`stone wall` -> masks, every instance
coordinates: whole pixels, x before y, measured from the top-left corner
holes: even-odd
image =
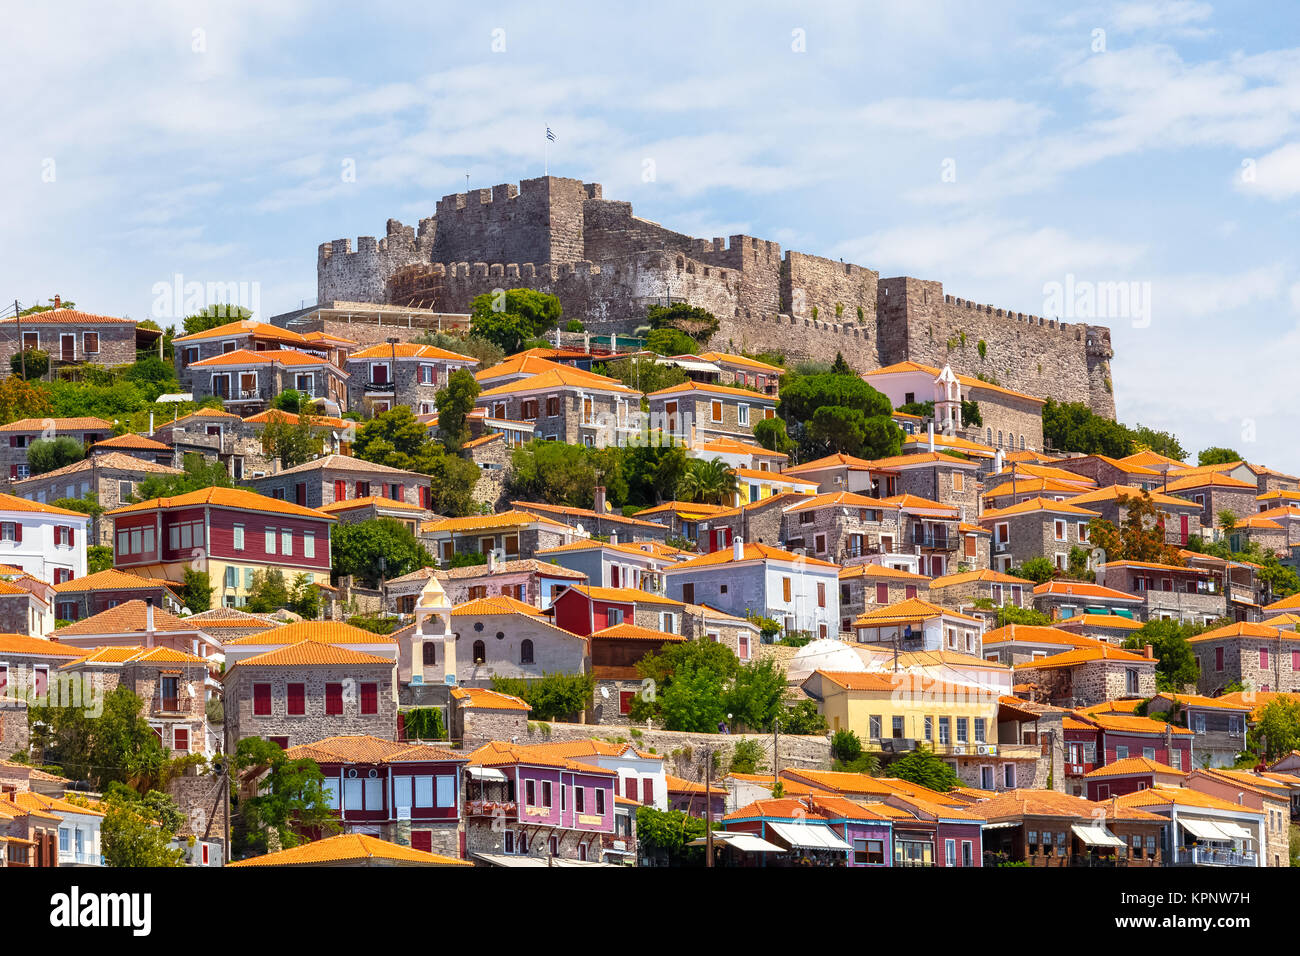
[[[175,801],[185,820],[177,835],[183,837],[192,836],[199,840],[218,843],[224,847],[229,803],[223,781],[220,777],[209,774],[190,774],[173,778],[168,782],[166,791]],[[228,859],[228,854],[223,853],[223,859]]]
[[[259,667],[255,665],[241,665],[227,671],[225,694],[225,709],[229,731],[228,747],[232,750],[239,740],[247,736],[288,737],[288,747],[312,742],[336,735],[369,734],[388,740],[396,738],[396,718],[395,663],[384,665],[368,665],[317,667]],[[287,688],[288,683],[305,683],[305,715],[291,716],[287,712]],[[344,683],[343,714],[327,715],[325,711],[326,683]],[[272,714],[268,716],[254,715],[254,695],[253,684],[271,683]],[[361,683],[378,683],[378,713],[371,715],[361,714]]]
[[[16,754],[26,754],[29,746],[29,731],[26,701],[14,698],[0,697],[0,759],[8,760]]]

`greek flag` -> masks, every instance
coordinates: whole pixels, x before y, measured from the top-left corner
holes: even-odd
[[[546,136],[549,141],[556,141],[556,137],[555,135],[549,126],[547,126],[546,131]]]

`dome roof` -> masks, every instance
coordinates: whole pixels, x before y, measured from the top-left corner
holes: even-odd
[[[841,641],[827,638],[814,640],[798,650],[787,666],[788,676],[807,675],[817,670],[844,672],[863,672],[867,670],[866,664],[860,655],[849,645]]]

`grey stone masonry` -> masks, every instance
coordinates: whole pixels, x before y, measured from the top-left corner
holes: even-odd
[[[253,736],[286,738],[290,747],[337,735],[372,735],[388,740],[396,739],[396,663],[330,665],[260,666],[252,659],[229,668],[226,674],[225,707],[228,748],[233,748],[241,738]],[[293,716],[288,713],[288,688],[290,684],[304,684],[305,714]],[[262,716],[255,713],[255,686],[259,684],[270,684],[271,714]],[[327,684],[342,684],[342,714],[327,714]],[[377,683],[377,713],[363,715],[364,684]]]

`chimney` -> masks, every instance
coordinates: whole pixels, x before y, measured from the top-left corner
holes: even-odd
[[[604,514],[606,510],[606,490],[605,486],[596,485],[594,489],[594,497],[593,510],[598,514]]]
[[[932,420],[928,425],[928,449],[930,453],[935,453],[934,430],[934,424]]]
[[[487,570],[488,574],[496,573],[497,567],[497,560],[495,547],[487,552]]]
[[[733,539],[733,560],[738,561],[743,560],[744,550],[744,543],[742,538],[737,537]]]
[[[610,540],[609,544],[618,544],[618,536],[617,531],[611,531],[609,536]]]
[[[154,604],[152,596],[146,599],[145,624],[145,646],[150,647],[154,646],[155,623],[154,618]]]
[[[1143,652],[1143,656],[1148,659],[1154,659],[1153,648],[1152,644],[1149,643],[1144,645]]]
[[[53,308],[57,309],[61,308],[61,298],[57,293],[53,299]]]

